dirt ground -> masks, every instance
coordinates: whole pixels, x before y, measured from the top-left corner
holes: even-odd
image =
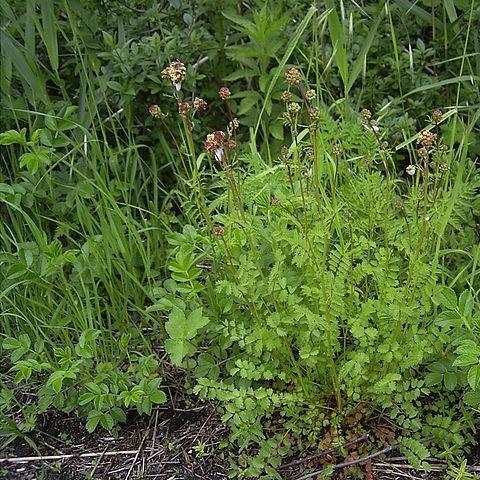
[[[17,480],[148,480],[220,480],[228,478],[228,457],[221,445],[227,437],[227,431],[220,421],[212,405],[188,409],[157,409],[150,418],[142,418],[132,414],[115,439],[103,430],[89,435],[77,417],[54,413],[45,416],[38,430],[31,437],[40,451],[37,451],[22,441],[17,441],[0,451],[0,479]],[[394,456],[393,451],[391,456],[381,456],[361,464],[354,473],[346,469],[338,469],[332,478],[343,479],[392,480],[430,480],[444,478],[444,464],[432,461],[432,473],[415,471],[407,466],[403,458]],[[286,468],[279,469],[280,474],[285,480],[319,479],[319,475],[309,476],[311,472],[321,470],[325,464],[314,458],[306,462],[308,455],[303,455],[298,458],[289,460]],[[332,462],[341,463],[342,459],[332,454]],[[471,478],[480,478],[478,474]]]

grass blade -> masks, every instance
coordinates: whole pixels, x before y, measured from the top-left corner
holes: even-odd
[[[351,70],[349,77],[348,83],[346,87],[346,93],[348,93],[352,87],[366,62],[366,58],[369,50],[371,46],[379,25],[384,15],[384,9],[385,1],[383,0],[380,5],[379,12],[375,21],[369,32],[368,36],[363,43],[360,51],[357,58],[354,63]]]
[[[347,94],[349,81],[348,78],[348,63],[345,42],[345,37],[342,24],[335,8],[335,2],[332,0],[327,0],[326,4],[330,11],[328,18],[328,24],[331,42],[335,52],[335,58],[345,89],[345,94]]]
[[[59,64],[58,55],[58,50],[57,33],[55,13],[54,8],[56,4],[52,1],[43,1],[41,4],[41,10],[43,31],[43,35],[42,37],[45,44],[51,65],[54,70],[58,71]]]
[[[255,137],[257,135],[261,122],[262,117],[277,81],[295,48],[297,44],[316,11],[316,7],[312,6],[307,13],[298,27],[286,50],[284,55],[278,66],[278,67],[272,79],[265,95],[265,100],[263,103],[262,108],[258,117],[254,132]],[[321,22],[325,20],[330,11],[326,11],[320,16],[319,21]]]

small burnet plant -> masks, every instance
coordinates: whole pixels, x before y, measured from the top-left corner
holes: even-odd
[[[226,133],[220,130],[217,130],[207,135],[204,143],[204,147],[206,151],[216,159],[219,163],[223,162],[225,147],[226,149],[226,143],[227,137]]]
[[[238,128],[239,128],[240,124],[237,118],[233,118],[229,123],[228,127],[228,131],[231,136]]]
[[[363,123],[368,123],[370,122],[372,118],[372,114],[370,110],[366,109],[363,109],[360,114],[362,119],[365,122]]]
[[[449,168],[447,163],[442,162],[442,163],[439,164],[438,169],[439,172],[442,173],[442,174],[447,172]]]

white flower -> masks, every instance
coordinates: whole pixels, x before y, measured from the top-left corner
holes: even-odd
[[[217,162],[218,161],[220,163],[222,162],[224,153],[224,149],[220,147],[219,147],[215,149],[214,156]]]
[[[408,165],[406,169],[406,173],[409,175],[413,176],[416,172],[416,166],[414,165]]]

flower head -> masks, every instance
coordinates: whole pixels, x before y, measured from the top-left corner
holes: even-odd
[[[305,98],[309,101],[313,101],[316,97],[316,91],[312,89],[308,89],[305,94]]]
[[[164,118],[165,116],[158,105],[154,104],[153,104],[148,107],[148,111],[151,116],[155,118]]]
[[[287,68],[285,72],[285,76],[288,83],[293,86],[297,86],[301,81],[302,79],[302,75],[300,71],[296,68],[292,67],[291,68]]]
[[[192,106],[189,102],[180,102],[178,105],[178,110],[180,114],[185,115],[191,110]]]
[[[233,118],[229,123],[229,127],[228,128],[230,132],[233,132],[239,128],[239,122],[237,118]]]
[[[316,107],[312,107],[308,109],[308,113],[311,120],[314,121],[318,120],[320,115],[320,112],[318,108]]]
[[[416,171],[416,166],[414,165],[408,165],[406,168],[406,172],[407,174],[412,176],[415,175]]]
[[[417,139],[417,143],[425,147],[428,147],[433,145],[437,138],[437,135],[427,130],[425,130],[420,132]]]
[[[293,94],[287,90],[285,90],[281,95],[280,99],[284,102],[287,103],[289,103],[293,101]]]
[[[231,91],[226,87],[221,87],[218,92],[219,95],[221,99],[226,101],[227,100],[231,98]]]
[[[341,145],[339,144],[334,144],[332,148],[332,154],[336,156],[342,155],[341,154],[343,150]]]
[[[292,102],[288,104],[288,111],[292,114],[296,114],[301,111],[301,106],[297,103],[296,102]]]
[[[442,117],[443,113],[441,109],[438,108],[434,110],[432,114],[432,119],[435,124],[438,124],[440,121]]]
[[[178,59],[171,62],[168,67],[164,68],[161,73],[162,78],[166,78],[170,80],[177,90],[181,90],[181,83],[185,80],[186,74],[186,66]]]
[[[366,109],[363,109],[360,114],[362,119],[365,123],[369,123],[372,118],[372,114],[370,110]]]
[[[224,227],[222,226],[215,226],[212,230],[212,234],[215,236],[220,237],[224,236]]]
[[[443,174],[444,172],[445,174],[448,170],[448,166],[447,163],[440,163],[438,167],[438,171]]]
[[[195,97],[193,104],[196,109],[205,110],[207,109],[207,103],[204,99],[197,97]]]
[[[424,161],[428,160],[429,153],[427,148],[426,147],[422,147],[418,149],[417,152],[420,158]]]

